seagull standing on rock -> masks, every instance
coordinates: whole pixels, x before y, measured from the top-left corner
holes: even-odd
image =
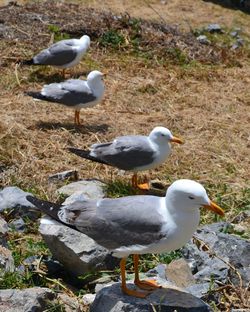
[[[153,290],[160,287],[153,281],[146,281],[140,280],[138,266],[140,254],[169,252],[180,248],[188,242],[197,228],[200,220],[200,207],[204,207],[220,215],[224,215],[223,210],[209,199],[205,189],[202,185],[192,180],[182,179],[174,182],[168,189],[165,197],[161,197],[145,195],[138,195],[112,199],[107,198],[97,200],[89,199],[74,202],[68,205],[60,205],[41,200],[29,195],[26,198],[39,209],[53,218],[87,235],[96,241],[100,245],[111,251],[113,256],[120,258],[121,280],[121,288],[125,294],[141,298],[145,298]],[[134,284],[141,289],[146,291],[139,291],[128,288],[126,281],[126,273],[125,271],[126,259],[129,255],[133,255],[135,276],[134,280]]]
[[[27,95],[31,96],[36,99],[56,103],[62,104],[66,106],[75,110],[75,124],[80,125],[80,109],[94,106],[99,103],[102,99],[104,94],[105,87],[103,81],[104,74],[96,70],[94,70],[88,74],[86,81],[78,79],[70,79],[63,82],[57,83],[52,83],[44,86],[41,92],[26,92]]]
[[[72,39],[62,40],[55,43],[48,48],[43,50],[31,59],[22,62],[22,64],[27,65],[49,65],[64,69],[63,70],[63,74],[65,77],[65,69],[72,67],[80,63],[82,58],[87,51],[90,45],[90,40],[89,36],[85,35],[78,39]]]
[[[139,171],[149,170],[158,166],[164,162],[171,152],[171,142],[182,144],[183,142],[180,138],[173,136],[170,130],[164,127],[160,127],[158,126],[153,129],[148,136],[136,135],[123,136],[115,138],[112,142],[93,144],[89,150],[84,150],[73,148],[68,148],[69,151],[79,156],[93,161],[112,166],[125,171],[133,171],[134,173],[132,177],[132,187],[144,190],[149,190],[149,185],[148,181],[142,184],[138,184],[137,173]]]

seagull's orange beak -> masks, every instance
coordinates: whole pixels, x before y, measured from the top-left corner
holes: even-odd
[[[170,138],[170,141],[175,143],[182,144],[185,142],[181,139],[177,137],[173,136],[171,140]]]
[[[213,211],[213,212],[222,216],[224,216],[224,212],[223,209],[213,202],[211,200],[209,205],[204,205],[203,207],[211,211]]]

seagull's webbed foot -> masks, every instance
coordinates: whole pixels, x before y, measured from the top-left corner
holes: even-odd
[[[138,183],[137,186],[137,188],[144,191],[148,191],[150,188],[150,183],[148,178],[145,174],[144,179],[142,182],[143,183]]]
[[[144,281],[146,280],[138,280],[140,279],[136,280],[135,279],[134,284],[137,286],[141,289],[145,290],[152,291],[156,289],[162,288],[163,287],[159,285],[153,280]]]
[[[145,298],[151,293],[149,292],[143,291],[145,292],[130,289],[126,287],[122,287],[122,291],[126,294],[130,296],[133,296],[139,298]]]

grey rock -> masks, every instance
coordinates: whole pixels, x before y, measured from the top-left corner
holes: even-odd
[[[62,204],[63,205],[69,205],[77,201],[83,201],[87,199],[85,195],[82,191],[78,191],[74,193],[68,197],[66,199]]]
[[[17,312],[42,312],[46,310],[47,305],[48,301],[53,300],[56,296],[49,288],[43,288],[35,287],[21,290],[15,289],[0,290],[0,311]]]
[[[165,279],[166,277],[166,273],[167,265],[165,264],[159,263],[161,264],[159,264],[154,268],[150,270],[146,273],[146,276],[151,277],[158,277],[162,279]]]
[[[6,236],[9,230],[8,224],[7,223],[4,219],[0,217],[0,245],[6,246],[7,243]]]
[[[232,45],[232,49],[234,50],[239,48],[243,46],[244,44],[244,39],[243,39],[239,37],[240,38],[237,38],[236,42]]]
[[[249,220],[250,222],[250,210],[247,210],[245,211],[240,212],[235,218],[234,216],[233,221],[232,219],[231,223],[236,224],[241,223],[241,222]]]
[[[5,187],[4,189],[0,191],[0,211],[2,211],[6,209],[14,209],[15,211],[15,215],[26,216],[27,216],[33,220],[33,219],[37,219],[40,215],[40,213],[35,206],[28,201],[27,202],[26,196],[31,194],[27,192],[25,192],[19,188],[17,187]]]
[[[49,181],[65,181],[63,180],[77,181],[78,177],[78,172],[75,170],[69,170],[61,172],[60,172],[49,176]]]
[[[223,31],[220,25],[216,23],[212,24],[210,24],[206,27],[206,31],[210,32],[211,33],[222,33]]]
[[[24,232],[25,230],[25,223],[23,219],[21,218],[17,218],[19,219],[14,220],[9,223],[10,228],[13,229],[18,232]]]
[[[186,260],[182,258],[180,259],[172,261],[167,267],[166,270],[166,275],[168,279],[172,282],[178,287],[184,288],[192,285],[195,284],[195,279],[192,274],[192,272]]]
[[[105,185],[106,184],[98,180],[93,179],[89,180],[85,179],[87,180],[82,180],[77,182],[73,182],[58,189],[57,192],[65,196],[69,196],[77,192],[81,192],[86,198],[91,199],[99,199],[104,197],[105,195],[104,189]]]
[[[216,279],[225,282],[228,278],[232,279],[234,283],[239,284],[238,276],[235,271],[230,269],[230,265],[235,267],[241,275],[244,286],[248,283],[250,276],[250,241],[241,238],[237,236],[225,233],[230,229],[230,224],[223,222],[204,226],[196,232],[194,236],[198,238],[202,242],[209,246],[209,251],[204,248],[199,248],[194,244],[192,242],[187,244],[181,251],[186,259],[193,259],[196,264],[193,274],[195,274],[195,278],[200,281],[209,281],[212,275]]]
[[[15,268],[14,264],[14,260],[12,256],[12,254],[10,250],[0,245],[0,272],[4,273],[5,272],[14,272]]]
[[[79,303],[76,298],[69,297],[69,296],[63,293],[59,293],[57,296],[57,301],[58,299],[59,303],[63,304],[63,310],[60,309],[60,311],[69,312],[81,312],[83,311]],[[48,309],[47,311],[49,312],[50,310]]]
[[[202,298],[207,294],[210,289],[211,285],[210,282],[204,282],[206,283],[201,283],[192,285],[185,288],[185,290],[195,296],[195,297]]]
[[[125,295],[122,291],[119,283],[115,283],[112,285],[104,288],[98,292],[95,299],[93,303],[90,307],[90,312],[120,312],[124,311],[129,312],[153,312],[154,310],[164,312],[173,312],[174,310],[181,311],[190,311],[194,312],[203,311],[212,311],[210,307],[201,300],[188,293],[182,291],[178,289],[164,288],[156,290],[146,297],[146,299],[142,299],[130,296]],[[128,285],[129,288],[133,287],[133,285],[129,284]]]
[[[69,271],[75,275],[81,275],[92,270],[96,270],[113,269],[120,261],[116,258],[112,257],[110,253],[104,248],[99,245],[93,240],[84,234],[58,223],[52,224],[40,224],[39,230],[54,257]]]
[[[90,294],[92,293],[83,295],[82,300],[83,304],[87,306],[88,306],[94,302],[96,295],[97,294]]]
[[[201,35],[196,38],[199,43],[208,45],[209,44],[211,43],[209,39],[208,39],[206,35]]]

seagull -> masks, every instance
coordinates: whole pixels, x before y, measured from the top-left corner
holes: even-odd
[[[174,136],[168,128],[158,126],[153,129],[148,136],[136,135],[121,136],[116,138],[112,142],[93,144],[90,148],[90,150],[85,150],[73,148],[68,148],[69,151],[81,157],[97,162],[115,167],[127,171],[133,171],[134,173],[132,177],[132,187],[144,190],[149,190],[149,184],[147,180],[145,184],[138,184],[137,172],[152,169],[163,163],[169,155],[171,151],[170,143],[173,142],[181,144],[184,142],[181,139]]]
[[[121,259],[120,263],[121,275],[121,288],[125,294],[141,298],[145,298],[152,290],[161,287],[152,281],[146,281],[140,280],[138,267],[140,254],[169,252],[180,248],[188,242],[197,228],[200,220],[200,207],[206,208],[222,216],[224,215],[224,211],[216,204],[209,199],[205,189],[201,184],[192,180],[184,179],[180,179],[171,184],[166,193],[165,197],[152,196],[148,195],[137,195],[111,199],[107,198],[95,200],[93,199],[88,199],[77,201],[67,205],[60,205],[41,200],[29,195],[25,198],[46,214],[60,222],[85,234],[93,239],[100,245],[106,248],[116,257]],[[125,272],[126,259],[129,255],[133,255],[135,276],[134,284],[147,292],[129,289],[126,284],[126,270]]]
[[[58,41],[58,42],[43,50],[39,53],[29,60],[23,61],[22,64],[27,65],[50,65],[64,69],[63,70],[63,76],[65,73],[65,69],[72,67],[78,64],[88,49],[90,45],[90,40],[89,36],[85,35],[78,39],[70,39]]]
[[[105,74],[95,70],[89,73],[86,81],[78,79],[70,79],[63,82],[57,83],[52,83],[44,86],[41,92],[26,92],[27,95],[31,96],[36,99],[40,100],[44,100],[50,102],[62,104],[75,110],[75,124],[80,125],[80,109],[83,108],[91,107],[97,104],[102,100],[104,94],[105,86],[104,88],[103,78]]]

